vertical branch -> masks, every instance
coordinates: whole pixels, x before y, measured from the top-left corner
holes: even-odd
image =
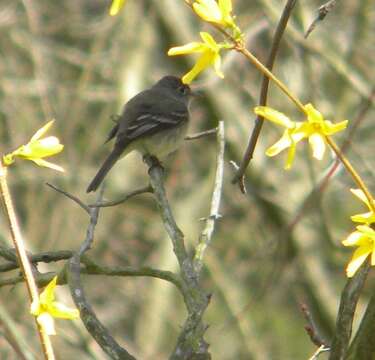
[[[164,225],[173,245],[173,249],[179,264],[184,280],[188,283],[194,282],[195,276],[191,260],[186,251],[184,240],[184,235],[178,227],[176,223],[169,204],[163,183],[163,168],[156,163],[154,158],[147,156],[144,159],[149,167],[150,183],[154,193],[161,215]]]
[[[356,306],[370,268],[370,264],[368,260],[357,272],[355,276],[347,281],[347,283],[342,293],[337,319],[336,324],[336,331],[331,346],[331,350],[329,360],[341,360],[345,359],[351,335],[353,319]]]
[[[222,191],[223,180],[224,164],[225,136],[224,127],[224,122],[220,120],[217,133],[218,150],[217,155],[217,165],[215,179],[214,190],[212,196],[210,214],[206,221],[206,225],[201,234],[199,240],[198,244],[195,251],[194,262],[194,266],[195,270],[199,276],[199,274],[203,265],[203,259],[205,251],[211,240],[215,225],[215,221],[220,217],[219,213],[219,209]]]
[[[198,283],[198,275],[194,268],[192,260],[186,250],[184,240],[184,235],[178,227],[173,216],[166,194],[163,181],[163,170],[156,159],[150,156],[145,156],[144,160],[149,167],[150,183],[153,189],[155,198],[158,205],[164,226],[170,238],[173,245],[173,249],[180,267],[184,299],[188,312],[188,316],[183,326],[173,353],[170,358],[174,360],[202,359],[203,360],[211,358],[208,349],[208,345],[203,338],[207,327],[203,323],[202,318],[209,301],[209,297],[205,293]]]
[[[354,360],[370,358],[373,359],[375,358],[375,343],[373,339],[375,331],[375,289],[373,286],[372,294],[365,313],[361,321],[361,323],[353,341],[350,346],[346,360]]]
[[[67,273],[69,286],[72,297],[76,305],[80,312],[81,319],[87,330],[93,337],[105,353],[109,355],[111,359],[120,360],[134,360],[135,358],[119,345],[109,332],[99,320],[86,298],[80,277],[81,269],[80,267],[81,257],[91,246],[94,238],[94,233],[98,218],[100,209],[100,207],[94,207],[89,210],[90,222],[87,230],[85,239],[78,250],[73,256],[69,262],[68,271]],[[102,187],[98,201],[101,201],[102,197]]]
[[[18,259],[23,276],[26,282],[29,295],[31,302],[38,301],[39,293],[33,274],[30,262],[27,256],[25,247],[14,208],[6,177],[7,177],[7,168],[3,166],[1,159],[0,162],[0,190],[6,214],[8,221],[12,239],[16,250]],[[51,341],[49,337],[42,327],[36,322],[38,331],[43,349],[44,357],[49,360],[55,359]]]
[[[264,121],[262,117],[257,116],[254,128],[249,140],[247,147],[239,168],[236,173],[231,183],[239,182],[242,193],[246,192],[245,188],[243,184],[244,174],[253,156],[256,144],[258,138]],[[272,71],[280,43],[296,1],[297,0],[288,0],[278,24],[275,33],[266,65],[268,70]],[[264,73],[259,101],[259,105],[265,106],[267,103],[267,98],[270,78]],[[301,107],[301,104],[297,104],[297,107]]]

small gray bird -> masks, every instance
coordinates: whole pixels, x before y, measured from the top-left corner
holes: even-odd
[[[165,76],[149,89],[141,92],[128,101],[125,105],[122,114],[117,123],[110,132],[106,142],[116,138],[113,150],[107,158],[88,187],[86,192],[96,191],[99,186],[115,163],[122,157],[134,150],[138,151],[143,155],[149,155],[161,159],[165,157],[176,150],[182,143],[187,131],[189,116],[188,106],[193,93],[188,85],[182,83],[181,79],[174,76]]]

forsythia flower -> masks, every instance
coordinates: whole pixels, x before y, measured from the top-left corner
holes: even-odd
[[[366,204],[370,211],[366,213],[360,214],[355,215],[351,216],[351,220],[355,222],[367,224],[375,223],[375,215],[371,208],[368,200],[362,190],[358,189],[351,189],[351,192],[356,196],[363,202]]]
[[[195,0],[197,1],[193,4],[193,8],[197,15],[201,17],[203,20],[221,25],[225,27],[235,27],[234,20],[231,14],[232,10],[232,0],[218,0],[218,3],[214,0]]]
[[[267,106],[259,106],[255,107],[254,112],[268,120],[286,128],[281,138],[265,152],[267,156],[275,156],[285,149],[289,148],[285,169],[289,169],[293,162],[297,143],[304,139],[308,139],[312,149],[313,157],[319,160],[322,160],[325,150],[325,137],[345,129],[347,125],[347,120],[334,124],[330,121],[324,119],[321,113],[314,108],[312,104],[308,104],[304,106],[307,116],[307,120],[300,122],[291,121],[287,116]]]
[[[42,159],[48,157],[55,155],[59,153],[63,150],[64,146],[60,143],[58,138],[53,136],[42,138],[42,137],[48,130],[53,124],[54,120],[49,122],[36,132],[27,144],[21,146],[13,152],[3,156],[3,162],[5,166],[9,166],[14,162],[16,157],[17,157],[32,161],[38,165],[51,168],[55,170],[63,172],[64,170],[63,168],[55,164],[54,164]]]
[[[347,266],[346,271],[348,278],[353,277],[356,272],[359,268],[364,262],[369,255],[371,255],[371,265],[375,265],[375,231],[367,225],[358,225],[356,231],[352,233],[342,242],[344,246],[357,246],[358,248],[354,253],[351,260]]]
[[[126,0],[113,0],[111,5],[110,10],[109,12],[111,16],[114,16],[118,14],[118,13],[125,4]]]
[[[193,68],[189,72],[183,76],[182,81],[186,84],[190,84],[193,79],[201,72],[205,69],[212,65],[214,68],[216,73],[219,77],[223,78],[224,76],[221,70],[221,63],[220,50],[223,48],[228,48],[227,44],[216,43],[216,42],[210,34],[206,32],[201,32],[200,35],[203,41],[204,42],[195,42],[189,43],[183,46],[176,47],[170,48],[167,55],[171,56],[195,53],[201,53],[201,54]]]
[[[55,299],[54,291],[56,287],[57,281],[57,275],[52,280],[46,287],[40,295],[38,299],[33,301],[31,305],[31,314],[37,317],[37,321],[40,325],[46,332],[49,335],[55,335],[56,333],[54,325],[54,318],[71,319],[75,319],[79,317],[79,311],[76,309],[72,309],[65,306],[64,304],[54,301]]]

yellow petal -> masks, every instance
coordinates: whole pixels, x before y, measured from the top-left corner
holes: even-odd
[[[324,134],[327,135],[331,135],[338,132],[343,130],[346,129],[348,122],[348,120],[347,120],[334,124],[328,120],[325,120],[324,123]]]
[[[356,246],[361,238],[362,238],[363,234],[361,232],[357,231],[351,233],[346,239],[342,241],[342,244],[345,246]]]
[[[351,216],[351,219],[353,222],[364,223],[370,224],[375,222],[375,215],[371,210],[370,212],[359,214],[358,214]]]
[[[207,44],[214,52],[218,52],[220,49],[218,45],[214,39],[209,33],[205,32],[200,32],[200,35],[205,44]]]
[[[270,121],[276,123],[274,124],[280,125],[289,129],[291,129],[295,127],[295,123],[288,118],[287,116],[280,112],[274,109],[267,106],[257,106],[253,109],[256,114],[261,116]]]
[[[55,276],[47,285],[40,295],[39,297],[41,305],[45,305],[53,302],[55,298],[54,292],[57,284],[57,276]]]
[[[47,312],[44,312],[37,317],[37,321],[47,334],[48,335],[56,335],[55,327],[54,324],[54,320],[52,316]]]
[[[214,62],[214,68],[216,73],[220,78],[224,78],[224,75],[222,71],[221,70],[221,58],[219,54],[215,54],[213,62]]]
[[[32,137],[30,140],[30,142],[32,142],[37,140],[41,138],[49,129],[53,124],[55,120],[52,120],[50,121],[36,132]]]
[[[296,144],[294,143],[292,143],[289,149],[287,159],[284,168],[285,170],[289,170],[291,167],[294,160],[296,149]]]
[[[127,0],[113,0],[111,5],[110,10],[109,12],[111,16],[114,16],[118,14],[118,13],[125,4],[125,1]]]
[[[346,271],[346,273],[349,278],[353,277],[356,272],[366,259],[371,252],[372,248],[364,246],[359,248],[354,252],[354,253],[352,258],[347,266]]]
[[[361,189],[350,189],[351,192],[363,202],[368,206],[369,206],[369,204],[367,198],[364,193]]]
[[[203,44],[199,42],[192,42],[182,46],[174,47],[168,50],[168,56],[182,55],[187,54],[193,53],[202,52],[206,50],[206,46]]]
[[[229,15],[232,11],[232,1],[230,0],[219,0],[219,7],[223,15]]]
[[[304,107],[307,113],[308,120],[309,122],[322,123],[323,121],[324,120],[322,115],[319,111],[315,109],[311,103],[307,104]]]
[[[199,0],[193,4],[193,8],[197,15],[199,16],[204,20],[210,22],[216,22],[220,23],[222,18],[222,16],[219,8],[218,5],[215,0]]]
[[[266,154],[268,156],[272,157],[278,154],[285,149],[291,146],[292,142],[289,134],[288,131],[285,131],[280,139],[274,144],[269,148],[267,149]]]
[[[79,312],[77,309],[71,308],[67,306],[62,303],[57,302],[53,302],[49,308],[48,309],[49,314],[51,315],[55,318],[70,319],[75,319],[79,317]]]
[[[186,74],[182,77],[182,82],[186,84],[190,84],[193,79],[198,76],[198,74],[211,65],[213,59],[213,55],[215,55],[210,51],[205,51],[200,57],[197,61],[193,68]]]
[[[357,229],[372,240],[375,240],[375,231],[370,227],[366,225],[361,225],[357,226]]]
[[[313,152],[313,157],[317,159],[318,160],[322,160],[323,157],[325,152],[325,142],[323,137],[318,133],[313,133],[309,138],[309,142]]]
[[[219,6],[224,24],[226,26],[232,27],[233,28],[237,31],[239,30],[236,26],[234,22],[234,20],[231,14],[232,10],[232,1],[230,0],[219,0]]]
[[[42,158],[51,156],[55,155],[59,153],[63,150],[64,146],[60,143],[58,138],[52,136],[37,141],[28,145],[24,149],[23,154],[19,153],[18,156],[23,156],[37,158]]]
[[[38,158],[30,158],[28,159],[32,161],[35,163],[39,166],[50,168],[57,171],[61,172],[65,172],[65,170],[64,168],[60,166],[42,159]]]

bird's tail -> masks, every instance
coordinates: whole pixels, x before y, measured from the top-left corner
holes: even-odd
[[[104,179],[104,178],[116,162],[120,157],[124,150],[124,148],[115,147],[111,153],[107,158],[92,181],[91,182],[86,191],[88,193],[94,191],[98,190],[97,189]]]

